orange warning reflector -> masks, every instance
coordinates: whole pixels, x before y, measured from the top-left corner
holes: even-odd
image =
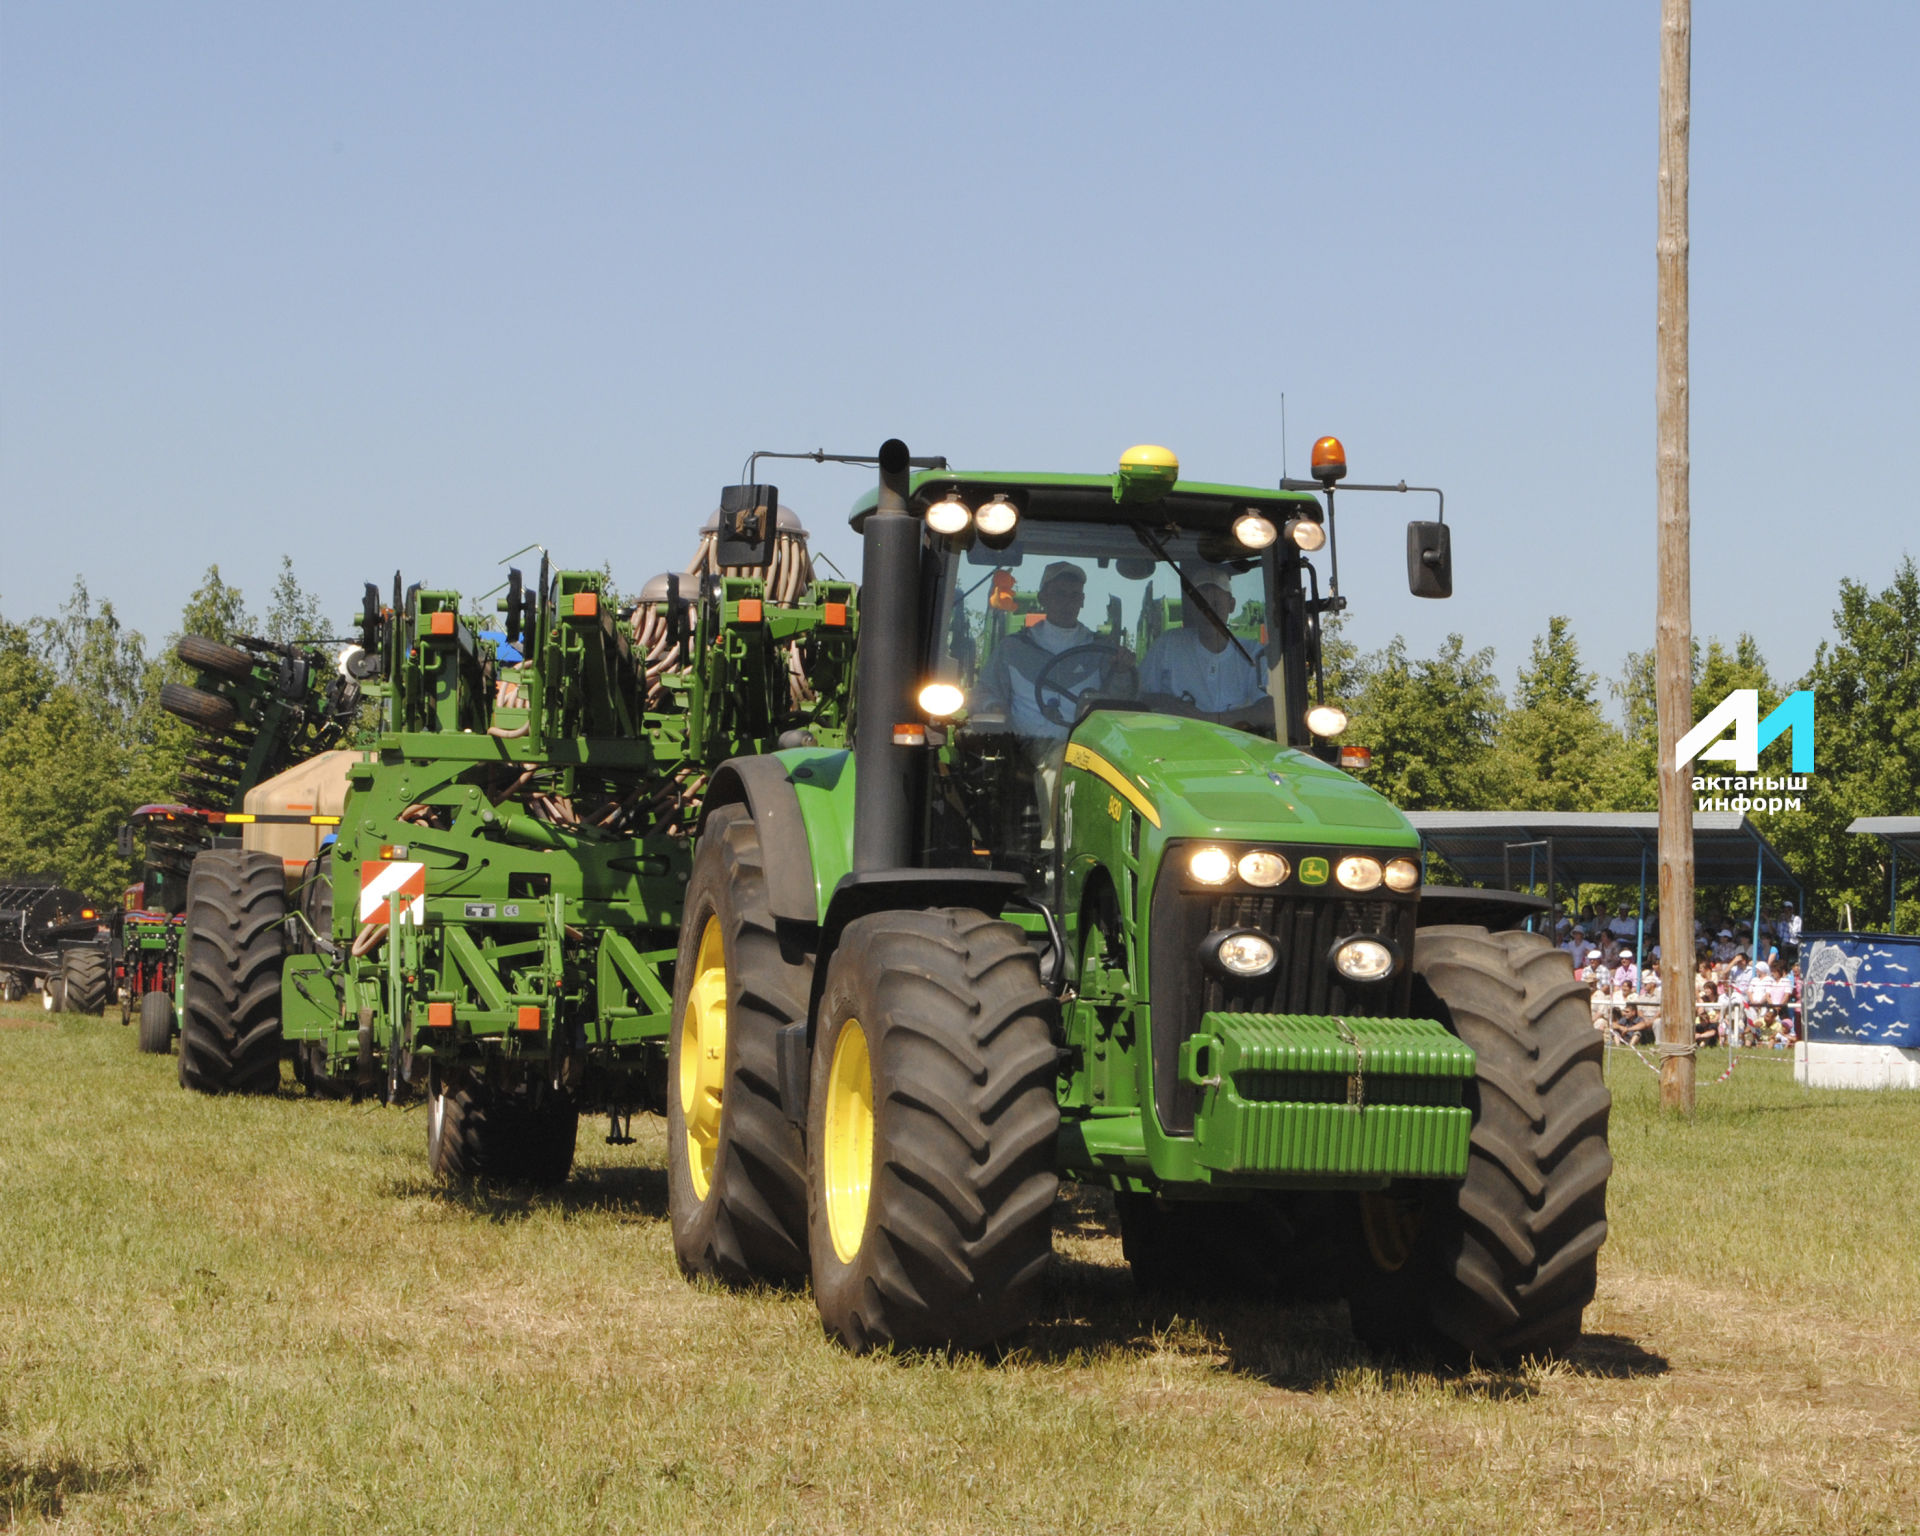
[[[81,914],[82,919],[91,919],[95,918],[96,914],[95,910],[91,908],[83,908]]]
[[[744,624],[757,624],[763,621],[763,604],[761,599],[749,598],[740,601],[737,606],[738,621]]]
[[[453,636],[456,616],[450,611],[438,611],[428,615],[428,634],[435,636]]]
[[[894,724],[892,735],[892,740],[895,745],[910,746],[924,746],[927,741],[927,730],[924,724],[916,722]]]
[[[1338,763],[1339,767],[1348,771],[1362,771],[1370,768],[1372,755],[1370,749],[1363,746],[1351,745],[1344,745],[1339,748]]]
[[[571,613],[574,618],[590,618],[597,617],[599,612],[598,604],[599,594],[593,591],[582,591],[573,595]]]
[[[537,1031],[543,1027],[542,1009],[536,1005],[522,1005],[517,1009],[516,1028],[525,1031]]]
[[[847,604],[840,602],[829,602],[824,605],[823,614],[823,623],[829,627],[846,627],[849,621]]]
[[[429,1002],[427,1011],[428,1015],[427,1023],[430,1028],[451,1028],[453,1021],[453,1005],[449,1002]]]

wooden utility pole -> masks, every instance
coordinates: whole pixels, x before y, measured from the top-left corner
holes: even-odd
[[[1659,754],[1659,882],[1662,995],[1660,1035],[1661,1108],[1691,1112],[1695,1102],[1694,1013],[1694,864],[1691,776],[1674,762],[1678,743],[1692,725],[1691,672],[1689,454],[1688,192],[1691,0],[1662,0],[1657,255],[1657,473],[1658,499],[1656,681]]]

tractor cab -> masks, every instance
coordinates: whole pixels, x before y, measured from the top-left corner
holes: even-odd
[[[1307,556],[1326,545],[1323,503],[1309,491],[1179,482],[1177,461],[1163,448],[1131,450],[1116,476],[926,471],[912,478],[908,509],[924,522],[920,709],[943,738],[927,800],[929,862],[937,867],[977,864],[1023,873],[1039,895],[1052,884],[1061,768],[1070,739],[1096,711],[1199,720],[1330,758],[1346,716],[1319,699],[1318,618],[1331,605]]]
[[[129,912],[174,916],[184,912],[186,882],[194,855],[209,843],[204,816],[184,805],[150,804],[135,809],[121,833],[122,856],[132,859],[137,844],[140,851],[141,880],[126,888],[124,903]]]

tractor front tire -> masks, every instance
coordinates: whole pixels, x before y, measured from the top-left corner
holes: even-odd
[[[1602,1076],[1602,1042],[1591,1023],[1585,990],[1572,976],[1569,960],[1542,935],[1446,925],[1416,932],[1414,1007],[1446,1023],[1476,1054],[1469,1170],[1459,1184],[1407,1181],[1358,1199],[1348,1300],[1356,1334],[1375,1348],[1426,1350],[1447,1358],[1514,1359],[1563,1353],[1579,1339],[1583,1310],[1595,1293],[1598,1251],[1606,1235],[1605,1191],[1612,1164],[1606,1138],[1611,1099]]]
[[[182,1086],[203,1093],[272,1094],[278,1090],[281,1047],[281,975],[285,953],[286,897],[282,859],[272,854],[220,850],[203,853],[194,861],[188,883],[184,997],[180,1025],[179,1078]]]
[[[141,998],[139,1014],[138,1047],[141,1053],[164,1055],[171,1051],[174,1028],[174,1010],[171,997],[163,991],[155,990],[147,993]]]
[[[65,950],[61,955],[61,970],[68,1011],[97,1016],[104,1013],[110,985],[110,967],[107,951],[97,946],[87,946]]]
[[[1051,1214],[1057,1185],[1056,1004],[1040,977],[1037,959],[1021,928],[967,908],[878,913],[849,923],[829,964],[812,1061],[808,1145],[809,1230],[814,1298],[827,1333],[856,1352],[892,1346],[988,1350],[1006,1340],[1028,1322],[1051,1253]]]
[[[453,1184],[524,1181],[549,1186],[564,1183],[572,1167],[579,1112],[570,1098],[550,1091],[534,1101],[531,1087],[509,1090],[497,1089],[461,1071],[447,1080],[436,1071],[430,1074],[427,1105],[429,1167],[434,1176]]]
[[[675,1252],[684,1273],[737,1286],[758,1282],[797,1284],[808,1274],[806,1160],[803,1136],[782,1107],[778,1064],[778,1031],[807,1018],[812,980],[812,952],[780,937],[770,911],[763,849],[756,826],[744,806],[726,805],[713,811],[703,830],[688,889],[676,977],[674,1027],[669,1038],[668,1095],[669,1204]]]

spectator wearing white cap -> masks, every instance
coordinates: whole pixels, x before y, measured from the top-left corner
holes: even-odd
[[[1619,963],[1613,977],[1615,991],[1622,996],[1630,995],[1637,991],[1639,983],[1639,971],[1635,964],[1633,950],[1621,949],[1619,959]]]
[[[1792,902],[1783,902],[1783,913],[1778,926],[1777,933],[1783,948],[1796,951],[1801,941],[1802,921]]]
[[[1232,637],[1226,625],[1234,610],[1230,567],[1190,560],[1180,568],[1187,584],[1194,588],[1206,612],[1196,612],[1194,597],[1186,597],[1182,626],[1163,633],[1147,651],[1140,668],[1140,688],[1144,695],[1163,694],[1180,700],[1209,715],[1230,715],[1265,701],[1265,679],[1252,651]]]

